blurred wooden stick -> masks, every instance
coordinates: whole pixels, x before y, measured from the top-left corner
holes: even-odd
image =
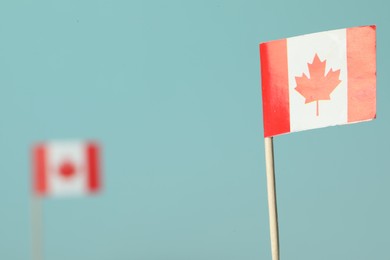
[[[34,194],[33,194],[31,198],[31,219],[32,223],[31,224],[32,229],[31,230],[32,234],[31,239],[32,237],[32,260],[43,260],[43,224],[42,199],[38,196]]]

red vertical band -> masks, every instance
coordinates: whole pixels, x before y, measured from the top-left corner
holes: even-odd
[[[376,26],[366,26],[364,27],[347,28],[347,55],[348,77],[348,122],[354,122],[372,119],[376,117]]]
[[[90,192],[96,192],[99,190],[100,186],[100,175],[99,154],[99,148],[97,144],[93,143],[88,143],[87,146],[86,151],[86,155],[88,167],[88,188]]]
[[[287,39],[274,41],[260,44],[261,71],[262,83],[263,120],[264,126],[264,136],[267,137],[290,132],[290,123],[288,77],[287,46]]]
[[[34,147],[33,152],[33,188],[35,193],[39,195],[43,195],[45,194],[47,190],[46,173],[46,153],[45,146],[43,145],[38,145]]]

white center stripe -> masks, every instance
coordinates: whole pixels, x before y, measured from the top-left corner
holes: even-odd
[[[290,122],[291,132],[347,123],[347,85],[348,87],[347,77],[346,29],[324,32],[289,38],[287,40],[288,67],[290,110]],[[335,71],[340,69],[340,74],[339,78],[342,82],[330,93],[330,100],[319,100],[318,105],[319,116],[317,116],[317,102],[305,103],[305,97],[296,90],[297,85],[296,81],[296,77],[301,77],[304,73],[309,79],[311,75],[307,64],[312,63],[316,53],[322,62],[326,61],[325,76],[331,69]]]

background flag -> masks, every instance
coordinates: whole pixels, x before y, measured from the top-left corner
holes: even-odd
[[[323,127],[351,123],[373,119],[376,115],[376,26],[363,26],[304,35],[260,44],[264,132],[264,136],[268,137],[286,133]]]
[[[100,151],[99,147],[96,143],[92,142],[72,141],[74,142],[52,142],[37,144],[33,149],[33,189],[37,195],[50,195],[67,196],[82,195],[97,192],[100,188],[101,184],[100,175],[100,161],[99,157]]]

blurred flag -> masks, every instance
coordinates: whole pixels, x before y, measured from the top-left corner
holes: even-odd
[[[268,42],[260,44],[264,132],[264,136],[268,137],[286,133],[335,125],[347,124],[361,121],[370,120],[376,117],[376,26],[364,26],[316,33]]]
[[[69,142],[50,142],[38,144],[33,148],[33,186],[35,194],[43,196],[47,195],[62,196],[71,196],[88,194],[97,192],[100,188],[101,184],[100,175],[100,158],[99,160],[100,148],[96,143],[92,142],[75,141]]]

